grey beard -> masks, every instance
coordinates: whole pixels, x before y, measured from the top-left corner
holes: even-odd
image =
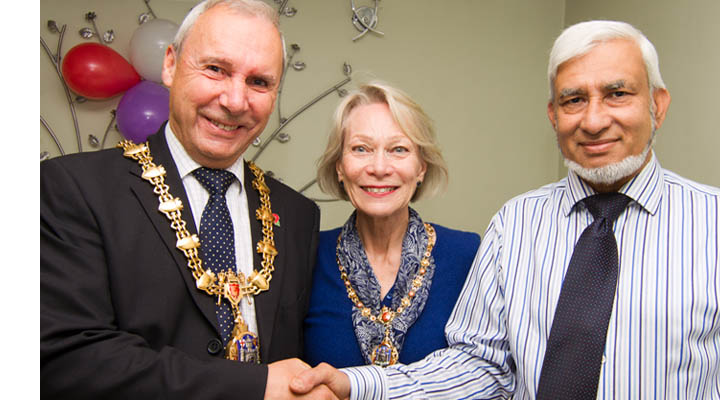
[[[571,160],[564,158],[564,165],[579,176],[584,180],[592,184],[610,185],[619,181],[631,175],[640,169],[645,161],[650,150],[654,142],[654,132],[652,138],[641,153],[641,154],[629,156],[619,162],[595,168],[586,168]]]

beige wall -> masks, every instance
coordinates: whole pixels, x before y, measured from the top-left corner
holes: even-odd
[[[298,98],[287,102],[296,104],[320,91],[321,87],[340,78],[340,68],[344,60],[353,65],[355,83],[373,76],[388,81],[409,92],[435,120],[438,133],[450,170],[450,184],[446,193],[436,198],[419,202],[416,207],[425,219],[450,226],[482,233],[494,212],[510,197],[556,178],[557,174],[554,139],[544,113],[546,94],[544,73],[547,48],[562,21],[564,1],[420,1],[381,1],[378,29],[385,33],[384,37],[369,35],[353,43],[351,39],[358,33],[349,21],[349,1],[295,3],[300,11],[296,17],[282,20],[283,28],[290,42],[297,41],[302,47],[301,58],[309,64],[306,71],[288,76],[285,90]],[[289,131],[297,133],[299,143],[284,148],[290,152],[301,149],[299,153],[287,155],[294,161],[273,160],[271,155],[260,160],[265,167],[275,170],[295,185],[310,178],[314,163],[323,150],[330,115],[339,98],[333,97],[304,115]],[[321,203],[323,229],[342,224],[352,210],[348,202]],[[507,48],[509,36],[520,45]],[[310,192],[314,196],[321,195],[316,189]]]
[[[369,35],[355,42],[349,1],[289,1],[289,5],[298,8],[297,16],[280,18],[288,44],[298,43],[302,49],[294,58],[308,64],[304,72],[290,71],[286,78],[281,106],[286,117],[327,88],[343,79],[342,64],[346,61],[353,66],[353,84],[372,78],[385,80],[409,92],[434,119],[452,178],[446,194],[414,205],[425,219],[461,229],[483,232],[491,216],[508,198],[560,178],[559,158],[552,132],[544,112],[548,92],[545,74],[548,49],[566,22],[593,17],[600,6],[590,1],[528,0],[380,1],[378,29],[386,36]],[[663,164],[691,178],[720,186],[720,174],[709,156],[717,146],[720,136],[713,133],[707,117],[718,105],[709,94],[718,89],[718,80],[708,83],[710,72],[720,70],[717,51],[710,58],[700,50],[711,51],[711,39],[720,37],[709,16],[719,14],[713,0],[690,2],[696,6],[680,9],[668,0],[666,6],[648,16],[637,7],[622,7],[627,2],[607,1],[607,9],[626,13],[606,15],[615,18],[632,18],[658,46],[665,79],[674,97],[670,115],[660,134],[658,149]],[[292,136],[288,144],[273,143],[257,161],[264,169],[273,171],[292,187],[299,188],[314,177],[315,162],[324,148],[330,116],[340,97],[333,93],[302,114],[283,131]],[[139,14],[146,10],[142,1],[122,2],[111,0],[41,0],[40,33],[54,50],[57,38],[44,28],[48,18],[68,25],[63,53],[82,40],[76,32],[85,25],[83,14],[91,9],[98,14],[99,29],[115,29],[117,40],[110,46],[126,57]],[[61,137],[67,152],[77,152],[72,124],[62,89],[48,59],[41,49],[41,112]],[[102,135],[109,120],[109,111],[116,106],[120,97],[77,105],[82,134]],[[152,0],[151,5],[158,16],[179,23],[193,1]],[[353,209],[345,202],[321,203],[323,229],[341,225]],[[41,126],[41,149],[57,154],[50,138]],[[685,40],[695,42],[703,29],[709,36],[694,49]],[[311,197],[327,197],[313,187],[305,193]],[[263,137],[279,125],[275,114]],[[692,20],[692,31],[682,32],[680,24]],[[107,143],[114,143],[121,137],[114,131]],[[357,6],[373,3],[359,0]],[[704,12],[710,6],[715,13]],[[689,64],[688,59],[702,60]]]

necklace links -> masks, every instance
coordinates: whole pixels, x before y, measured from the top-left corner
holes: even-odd
[[[373,349],[370,356],[372,364],[384,367],[397,363],[399,357],[399,353],[391,337],[392,321],[410,306],[413,298],[422,285],[427,269],[430,264],[430,257],[434,246],[436,242],[436,233],[431,224],[423,223],[428,236],[428,240],[427,247],[420,262],[420,265],[416,273],[408,292],[402,299],[399,306],[395,311],[384,305],[377,314],[373,314],[372,310],[361,302],[349,279],[346,268],[341,264],[339,255],[340,251],[342,232],[338,237],[336,251],[336,260],[340,274],[349,298],[353,305],[359,309],[362,316],[375,323],[383,324],[385,331],[383,339],[380,344]]]
[[[143,170],[141,177],[153,185],[153,191],[158,197],[159,205],[157,209],[168,218],[176,236],[176,247],[183,252],[188,262],[188,266],[196,282],[196,287],[212,296],[217,296],[217,303],[221,304],[223,298],[229,302],[232,310],[235,324],[231,339],[226,349],[226,359],[260,363],[258,336],[248,330],[238,305],[243,296],[252,297],[263,291],[268,290],[274,269],[274,260],[278,253],[275,247],[273,229],[273,217],[269,195],[270,191],[264,180],[264,172],[251,161],[247,164],[255,178],[252,182],[252,186],[259,194],[260,206],[256,211],[256,218],[261,221],[263,237],[257,244],[257,252],[262,254],[261,271],[254,269],[249,277],[229,269],[216,274],[212,271],[204,269],[199,255],[200,241],[197,235],[189,232],[186,227],[186,223],[182,218],[183,203],[180,199],[170,194],[169,187],[165,182],[166,171],[163,165],[155,165],[147,142],[136,144],[129,140],[125,140],[116,145],[124,150],[123,155],[138,162]]]

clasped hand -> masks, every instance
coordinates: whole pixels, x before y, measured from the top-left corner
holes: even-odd
[[[347,375],[325,363],[320,364],[314,368],[300,360],[295,358],[275,362],[268,365],[268,376],[265,394],[265,400],[277,399],[349,399],[350,383]]]

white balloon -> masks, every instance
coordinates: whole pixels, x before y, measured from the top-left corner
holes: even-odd
[[[178,29],[178,25],[170,21],[162,19],[152,19],[140,25],[133,34],[130,43],[130,62],[138,73],[145,79],[159,83],[162,83],[161,75],[164,56],[167,48],[172,42]]]

